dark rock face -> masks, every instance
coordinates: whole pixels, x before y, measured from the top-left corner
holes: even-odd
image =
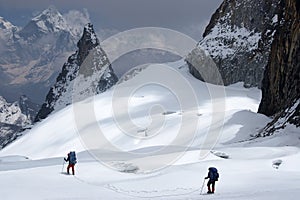
[[[262,113],[268,116],[274,116],[274,120],[267,126],[262,134],[267,135],[272,134],[275,130],[285,127],[286,123],[290,123],[295,125],[299,128],[300,124],[300,48],[300,5],[299,1],[291,0],[282,0],[280,6],[281,11],[279,16],[280,24],[276,32],[268,64],[265,71],[262,86],[262,100],[259,107],[259,113]]]
[[[94,95],[105,91],[115,84],[118,80],[117,76],[114,73],[110,63],[97,38],[92,24],[87,24],[84,28],[83,34],[77,45],[78,50],[68,58],[68,60],[64,65],[61,72],[58,76],[55,85],[52,87],[47,95],[46,100],[39,112],[36,118],[36,121],[46,118],[51,112],[59,110],[74,102],[80,101]]]
[[[213,15],[210,22],[203,35],[203,39],[199,43],[197,47],[208,52],[211,56],[216,64],[223,79],[224,84],[227,85],[238,82],[244,82],[245,87],[260,86],[263,75],[264,69],[267,63],[270,51],[270,48],[275,28],[278,22],[278,0],[225,0]],[[200,67],[198,63],[194,63],[190,60],[196,60],[192,57],[198,56],[192,52],[186,59],[189,65],[190,71],[195,77],[201,80],[203,79],[197,72]]]
[[[16,139],[23,134],[19,133],[21,132],[22,128],[23,127],[11,124],[1,123],[0,121],[0,149],[2,149],[3,148]]]

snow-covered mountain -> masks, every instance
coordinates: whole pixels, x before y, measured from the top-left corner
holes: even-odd
[[[31,125],[37,112],[39,108],[39,105],[33,103],[25,96],[21,96],[19,100],[13,103],[8,103],[1,95],[0,97],[0,149],[2,148],[14,140],[21,135],[21,131],[25,128]]]
[[[71,27],[69,27],[62,15],[61,15],[55,7],[49,7],[49,8],[43,11],[38,15],[32,19],[31,20],[21,31],[20,29],[19,35],[24,39],[28,41],[32,41],[41,38],[41,37],[50,33],[55,33],[63,31],[70,32]]]
[[[3,49],[12,42],[14,35],[14,33],[18,31],[18,27],[15,26],[11,23],[2,17],[0,15],[0,51],[1,53]]]
[[[0,122],[9,124],[13,124],[19,126],[23,126],[31,123],[29,118],[25,115],[22,112],[18,102],[11,103],[7,103],[7,102],[4,98],[0,96]]]
[[[55,79],[59,72],[61,64],[65,61],[67,57],[76,47],[76,41],[78,41],[81,35],[78,32],[78,26],[82,27],[89,21],[87,13],[83,14],[78,11],[74,11],[70,14],[69,12],[64,16],[53,7],[49,7],[36,16],[23,28],[17,28],[10,23],[1,18],[1,23],[4,26],[0,26],[0,50],[1,54],[0,61],[0,69],[1,85],[0,90],[1,94],[11,101],[17,100],[21,95],[25,94],[36,102],[42,102],[49,88],[55,81]],[[82,20],[75,20],[78,14]],[[72,17],[75,18],[74,20],[69,19]]]
[[[93,29],[93,25],[89,23],[84,28],[83,34],[77,45],[78,50],[68,58],[68,60],[64,65],[61,72],[57,78],[55,85],[51,88],[41,109],[35,119],[38,120],[46,118],[51,112],[60,110],[68,105],[94,95],[105,91],[114,85],[118,80],[117,76],[114,73],[109,60],[101,47],[98,39]]]
[[[278,17],[279,1],[275,0],[224,0],[223,2],[213,15],[203,35],[203,38],[196,47],[205,50],[212,56],[222,76],[225,85],[243,81],[246,87],[255,86],[261,86],[264,69],[267,64],[275,29],[279,22]],[[195,50],[186,58],[190,65],[190,70],[193,75],[201,80],[203,79],[198,72],[198,68],[201,68],[195,58],[197,55],[197,51]]]

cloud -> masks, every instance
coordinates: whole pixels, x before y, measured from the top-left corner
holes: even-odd
[[[74,30],[76,35],[80,35],[82,33],[84,25],[85,25],[91,21],[87,9],[83,9],[83,12],[81,12],[77,10],[71,10],[64,14],[63,16],[68,24],[71,24],[73,29]]]

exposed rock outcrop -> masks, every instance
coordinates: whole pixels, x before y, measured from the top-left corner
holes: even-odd
[[[0,96],[0,149],[4,147],[11,142],[17,138],[21,135],[23,134],[20,132],[27,128],[29,128],[33,121],[39,107],[39,105],[33,103],[25,96],[21,96],[19,100],[13,103],[8,103],[4,98]]]
[[[262,87],[262,100],[258,111],[268,116],[274,116],[274,120],[268,124],[261,134],[262,135],[269,135],[278,129],[285,127],[287,123],[293,124],[299,127],[300,125],[300,2],[293,0],[281,0],[279,19],[280,24],[276,32],[274,41],[273,42],[268,64],[265,71]]]
[[[23,134],[19,133],[21,132],[22,128],[23,127],[11,124],[3,123],[0,122],[0,150],[10,143],[16,139]]]

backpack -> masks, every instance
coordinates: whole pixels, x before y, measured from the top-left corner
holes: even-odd
[[[212,167],[210,169],[209,167],[209,171],[211,172],[210,180],[211,179],[215,181],[218,181],[219,175],[219,174],[216,168]]]
[[[69,158],[70,164],[76,164],[77,162],[76,155],[75,151],[71,151],[69,154]]]

